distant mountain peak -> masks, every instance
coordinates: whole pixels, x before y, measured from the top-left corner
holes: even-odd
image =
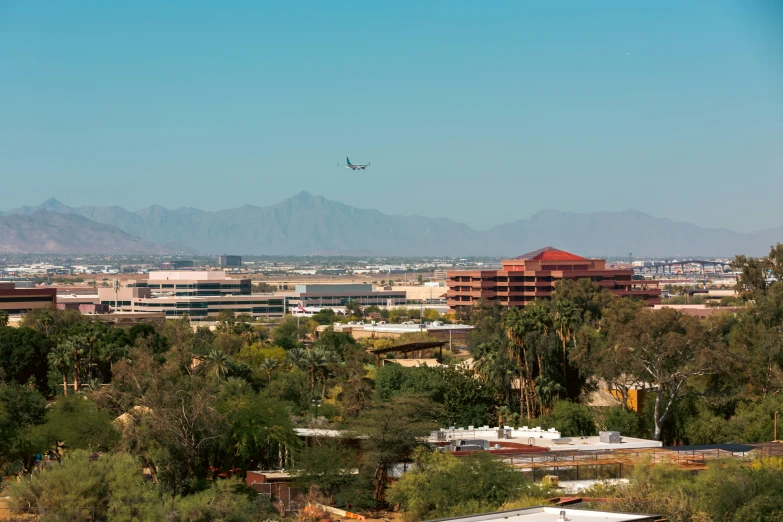
[[[69,207],[52,197],[37,207],[20,207],[0,215],[31,215],[40,209],[62,214],[76,214],[95,222],[113,226],[133,236],[160,245],[179,244],[192,251],[207,253],[233,252],[248,255],[305,255],[320,252],[339,254],[364,252],[380,255],[416,256],[508,256],[554,244],[577,255],[587,257],[624,256],[629,252],[641,257],[679,254],[712,256],[763,255],[771,244],[783,240],[783,227],[745,234],[723,229],[706,228],[656,217],[632,209],[591,213],[546,209],[525,218],[484,230],[477,230],[452,220],[406,215],[388,215],[377,210],[357,208],[304,190],[293,196],[269,206],[246,205],[219,211],[204,211],[187,207],[171,210],[155,205],[133,212],[117,207]]]

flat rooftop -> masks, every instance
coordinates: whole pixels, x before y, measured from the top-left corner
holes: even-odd
[[[170,280],[175,281],[188,281],[199,280],[222,281],[229,279],[225,271],[201,271],[179,270],[175,270],[173,271],[150,271],[148,279],[150,281]]]
[[[476,327],[470,325],[450,324],[443,324],[435,325],[431,323],[427,324],[419,325],[419,323],[411,324],[386,324],[358,323],[350,324],[336,323],[332,326],[336,329],[345,327],[362,329],[366,331],[373,331],[383,333],[416,333],[421,330],[428,331],[467,331],[472,330]]]
[[[431,433],[428,439],[431,443],[442,442],[449,442],[453,440],[487,440],[494,449],[496,444],[502,447],[504,442],[534,446],[547,449],[552,452],[565,451],[588,451],[662,448],[662,442],[658,441],[622,436],[619,443],[602,443],[599,436],[571,437],[564,437],[555,429],[543,429],[539,427],[529,427],[513,428],[506,426],[502,428],[485,426],[477,427],[470,426],[466,429],[462,428],[442,429]]]
[[[593,522],[602,521],[625,522],[637,521],[642,522],[652,522],[659,517],[651,515],[621,513],[602,511],[596,511],[558,507],[534,507],[515,510],[501,511],[477,515],[443,519],[437,522],[453,521],[466,522],[556,522],[560,521],[573,522]]]

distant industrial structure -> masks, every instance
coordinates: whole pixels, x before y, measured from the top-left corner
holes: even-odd
[[[607,269],[605,259],[590,259],[550,247],[546,247],[502,262],[501,270],[448,271],[448,281],[447,304],[453,310],[466,309],[483,299],[505,306],[522,307],[536,299],[550,299],[554,291],[556,281],[587,279],[617,295],[639,298],[651,307],[661,302],[661,291],[656,280],[634,280],[634,269]]]
[[[237,255],[222,255],[218,257],[218,266],[221,268],[242,268],[242,257]]]

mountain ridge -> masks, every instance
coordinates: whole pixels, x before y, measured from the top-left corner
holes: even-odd
[[[9,214],[0,216],[0,252],[17,253],[56,253],[79,254],[118,253],[140,253],[145,254],[174,252],[171,248],[155,244],[131,235],[111,225],[98,223],[79,215],[57,212],[42,208],[28,214]]]
[[[180,245],[195,252],[212,253],[236,252],[241,254],[299,255],[319,253],[370,252],[380,255],[408,255],[412,256],[467,255],[512,256],[550,244],[588,256],[647,256],[690,255],[729,256],[739,253],[763,256],[770,245],[783,240],[783,225],[746,234],[723,228],[707,228],[657,217],[631,209],[615,212],[604,211],[589,213],[546,209],[526,218],[480,230],[449,219],[413,215],[385,214],[377,210],[358,208],[303,191],[280,202],[264,207],[248,204],[225,210],[207,211],[185,206],[171,210],[156,204],[133,212],[118,206],[97,207],[93,206],[71,207],[51,197],[36,207],[24,206],[4,212],[2,216],[33,213],[39,210],[81,216],[97,223],[111,225],[124,232],[159,245]]]

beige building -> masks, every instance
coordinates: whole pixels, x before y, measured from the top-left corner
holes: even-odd
[[[136,288],[148,288],[155,294],[163,294],[175,296],[204,297],[210,297],[228,295],[251,295],[251,278],[238,279],[231,278],[223,271],[193,271],[179,270],[177,271],[151,271],[146,279],[131,279],[127,281],[126,286]]]

